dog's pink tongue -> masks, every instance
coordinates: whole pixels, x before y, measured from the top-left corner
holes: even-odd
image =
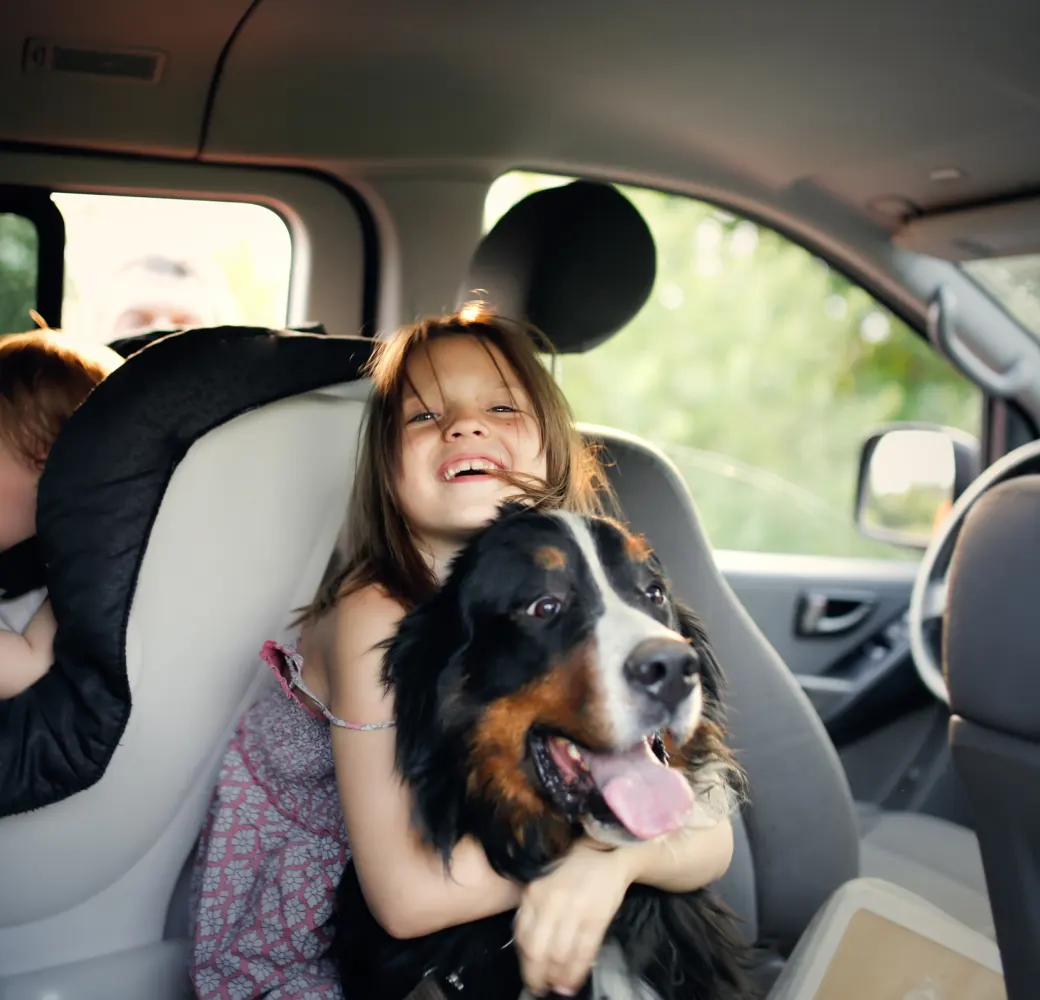
[[[586,751],[583,756],[586,767],[607,804],[616,817],[633,836],[640,839],[653,839],[681,827],[694,802],[692,790],[682,774],[660,762],[645,742],[638,748],[623,754],[599,755]]]

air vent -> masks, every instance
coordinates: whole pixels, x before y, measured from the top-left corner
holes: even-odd
[[[156,84],[160,80],[165,60],[165,54],[155,50],[101,47],[62,43],[40,38],[28,38],[24,47],[23,70],[27,73],[49,73],[72,74],[140,84]]]

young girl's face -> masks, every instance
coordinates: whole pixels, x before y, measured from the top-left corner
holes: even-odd
[[[460,335],[437,338],[415,351],[407,362],[407,381],[403,401],[401,450],[396,489],[403,516],[420,546],[434,551],[445,545],[455,545],[493,518],[499,502],[518,492],[516,487],[483,471],[492,467],[523,475],[546,478],[546,459],[530,399],[505,358],[494,346],[470,336]]]
[[[0,552],[5,550],[35,534],[37,488],[41,470],[32,465],[0,439]]]

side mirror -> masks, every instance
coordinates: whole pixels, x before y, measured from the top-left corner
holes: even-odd
[[[855,509],[857,528],[867,537],[909,548],[924,549],[958,497],[980,472],[979,444],[974,438],[958,430],[928,424],[900,423],[885,425],[866,440],[862,449]]]

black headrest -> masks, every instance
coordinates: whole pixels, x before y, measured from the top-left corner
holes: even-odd
[[[612,185],[581,181],[531,194],[512,207],[481,241],[474,255],[460,295],[460,304],[476,297],[484,300],[499,314],[528,321],[542,331],[560,353],[578,353],[599,345],[627,324],[640,310],[652,291],[656,270],[656,248],[647,224],[636,208]]]
[[[173,334],[183,332],[182,330],[171,330],[152,330],[120,338],[110,342],[108,346],[118,354],[125,359],[137,353],[145,347],[157,341]],[[326,335],[327,331],[321,322],[313,322],[288,328],[288,332],[310,333]]]
[[[39,489],[37,525],[52,605],[58,625],[53,668],[35,685],[14,699],[0,702],[0,816],[48,805],[93,785],[104,774],[129,718],[130,698],[125,659],[126,630],[138,575],[154,520],[173,473],[193,443],[209,431],[250,410],[316,388],[356,379],[372,348],[369,340],[272,332],[264,329],[225,327],[170,335],[141,350],[103,382],[68,422],[51,451]]]
[[[1040,601],[1040,476],[1031,474],[999,484],[981,497],[967,515],[952,558],[944,640],[944,651],[952,711],[978,725],[1040,742],[1040,629],[1037,624]]]

